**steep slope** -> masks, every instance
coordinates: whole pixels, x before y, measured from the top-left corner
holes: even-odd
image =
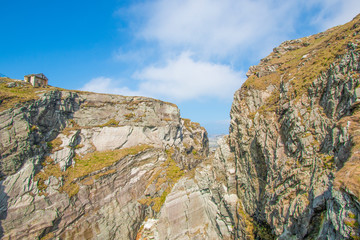
[[[250,67],[247,81],[235,94],[231,112],[230,145],[236,157],[237,194],[240,200],[239,225],[247,225],[238,232],[238,237],[250,239],[271,239],[277,237],[281,239],[358,239],[360,231],[359,227],[360,217],[360,161],[359,157],[360,135],[359,113],[360,93],[360,15],[346,25],[333,28],[325,32],[312,36],[284,42],[267,57],[261,60],[259,65]]]
[[[192,170],[192,174],[182,177],[176,184],[166,199],[159,215],[155,218],[147,219],[138,235],[138,239],[179,239],[183,240],[194,239],[234,239],[236,230],[237,216],[236,211],[238,203],[238,198],[236,194],[235,175],[235,159],[233,153],[230,151],[227,136],[219,140],[219,146],[216,151],[194,169]]]
[[[207,131],[198,124],[180,117],[179,109],[173,104],[143,97],[129,97],[64,90],[51,87],[36,89],[22,82],[0,77],[0,238],[5,239],[241,239],[360,239],[360,111],[360,15],[351,22],[313,36],[284,42],[256,66],[250,67],[247,82],[235,93],[231,113],[230,134],[219,139],[217,149],[209,154]]]
[[[187,119],[181,119],[178,108],[172,104],[153,99],[141,97],[130,97],[60,90],[53,88],[35,89],[21,82],[1,78],[2,102],[0,106],[4,109],[0,114],[0,166],[1,176],[0,187],[1,215],[0,236],[5,239],[135,239],[142,222],[147,218],[157,216],[172,188],[181,177],[189,175],[190,170],[199,164],[208,154],[208,141],[205,129]]]

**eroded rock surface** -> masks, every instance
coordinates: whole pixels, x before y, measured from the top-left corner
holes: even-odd
[[[207,160],[198,165],[193,171],[183,177],[177,182],[172,190],[167,197],[161,210],[157,218],[147,219],[138,235],[138,239],[234,239],[235,235],[237,219],[236,209],[238,205],[238,198],[236,194],[235,177],[235,158],[228,145],[228,135],[218,141],[219,147],[214,154],[208,157]]]
[[[247,225],[249,231],[254,233],[252,237],[287,239],[359,239],[360,206],[359,201],[359,128],[359,87],[360,59],[359,16],[351,22],[314,36],[286,42],[275,48],[274,52],[260,62],[259,66],[251,67],[248,73],[249,78],[242,88],[235,93],[233,105],[231,110],[230,145],[234,151],[236,160],[237,194],[244,209],[239,211],[245,218],[251,217]]]
[[[172,104],[141,97],[128,97],[88,93],[61,91],[56,90],[43,93],[39,99],[26,103],[19,108],[13,108],[1,112],[1,172],[2,176],[0,197],[1,205],[1,236],[6,239],[135,239],[137,232],[145,218],[157,216],[165,200],[166,196],[181,177],[201,162],[208,153],[208,141],[205,129],[187,119],[181,119],[178,108]]]
[[[179,109],[173,104],[142,97],[131,97],[47,89],[36,91],[25,85],[10,84],[9,80],[0,81],[7,88],[24,88],[33,94],[29,97],[8,95],[0,104],[0,195],[0,236],[5,239],[243,239],[360,239],[360,111],[360,16],[351,22],[313,36],[284,42],[256,66],[249,67],[247,82],[235,93],[231,113],[230,134],[219,139],[216,148],[209,152],[206,130],[196,123],[180,118]],[[10,99],[20,100],[18,104]]]

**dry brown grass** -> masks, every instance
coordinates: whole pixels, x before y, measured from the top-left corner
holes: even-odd
[[[58,137],[47,144],[53,154],[55,152],[63,149],[63,147],[59,147],[63,144],[63,140],[62,142],[61,138]]]
[[[237,212],[240,217],[240,221],[245,225],[245,229],[244,229],[247,239],[252,240],[256,239],[255,238],[254,233],[254,225],[253,220],[244,210],[242,203],[239,200],[238,205]]]
[[[45,236],[40,239],[41,240],[47,240],[54,239],[55,235],[53,232],[51,232],[45,235]]]
[[[285,82],[290,82],[290,87],[288,95],[292,99],[297,99],[305,93],[306,94],[309,87],[318,76],[329,69],[331,63],[338,61],[338,57],[346,53],[348,42],[355,42],[360,39],[360,35],[354,35],[354,32],[359,31],[360,25],[355,29],[353,28],[354,24],[360,21],[359,15],[355,20],[347,24],[333,28],[327,31],[320,37],[320,35],[307,37],[300,40],[309,44],[298,49],[286,52],[279,59],[274,52],[269,55],[270,59],[265,66],[279,66],[276,72],[270,74],[262,77],[251,75],[243,85],[242,88],[250,89],[265,90],[268,86],[272,85],[279,89],[281,81]],[[277,110],[277,105],[279,98],[279,91],[275,89],[263,105],[263,108],[259,110],[263,114],[266,112],[273,112]],[[307,54],[308,58],[302,58]],[[252,112],[251,118],[254,114]]]
[[[176,163],[172,158],[174,152],[173,148],[167,151],[167,159],[153,175],[150,179],[146,187],[154,183],[157,191],[160,191],[164,184],[168,184],[168,185],[161,195],[153,198],[150,197],[138,200],[140,204],[151,206],[154,211],[159,212],[166,199],[167,195],[170,193],[172,188],[179,179],[184,175],[184,171],[179,168]]]
[[[119,125],[119,121],[118,121],[114,119],[109,119],[109,121],[104,124],[98,126],[101,127],[117,127]]]
[[[133,113],[127,113],[129,114],[125,114],[124,116],[126,120],[129,120],[135,117],[135,114]]]
[[[79,188],[77,180],[85,177],[93,172],[97,171],[110,166],[126,156],[131,155],[135,155],[138,153],[146,150],[152,148],[152,146],[146,145],[140,145],[129,148],[121,149],[117,150],[100,152],[95,152],[87,154],[83,157],[75,156],[75,165],[68,168],[66,171],[62,172],[58,164],[55,164],[53,159],[47,157],[43,163],[43,168],[34,178],[35,181],[37,181],[38,188],[41,194],[46,192],[47,186],[44,182],[52,176],[63,179],[63,184],[60,189],[60,192],[65,192],[71,197],[77,194]],[[105,172],[97,174],[90,179],[86,179],[83,183],[88,184],[92,184],[91,181],[95,179],[95,180],[105,175],[112,174],[115,170],[109,170]]]
[[[16,81],[12,79],[6,78],[0,78],[0,111],[2,111],[14,107],[19,104],[22,104],[29,101],[36,100],[39,98],[37,95],[39,91],[47,91],[55,89],[56,88],[51,87],[41,88],[35,88],[30,84],[20,81]],[[14,87],[11,88],[7,87],[8,83],[12,83],[11,82],[22,84],[22,86]]]

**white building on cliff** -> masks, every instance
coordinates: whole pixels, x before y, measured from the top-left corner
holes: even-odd
[[[27,82],[31,83],[34,87],[43,87],[48,85],[48,78],[42,73],[38,73],[40,74],[31,74],[24,76],[24,81]]]

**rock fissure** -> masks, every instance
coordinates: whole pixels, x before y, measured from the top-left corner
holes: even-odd
[[[231,118],[229,134],[218,140],[218,147],[210,152],[206,130],[196,123],[180,117],[180,110],[173,104],[145,97],[132,97],[61,90],[51,87],[36,89],[6,78],[0,78],[0,85],[4,99],[0,99],[0,238],[5,239],[247,239],[251,240],[260,239],[360,239],[360,233],[360,114],[359,110],[360,102],[360,18],[358,15],[352,22],[309,37],[284,42],[256,66],[251,66],[247,74],[248,79],[235,94],[230,113]],[[9,84],[19,90],[16,96],[10,91]]]

